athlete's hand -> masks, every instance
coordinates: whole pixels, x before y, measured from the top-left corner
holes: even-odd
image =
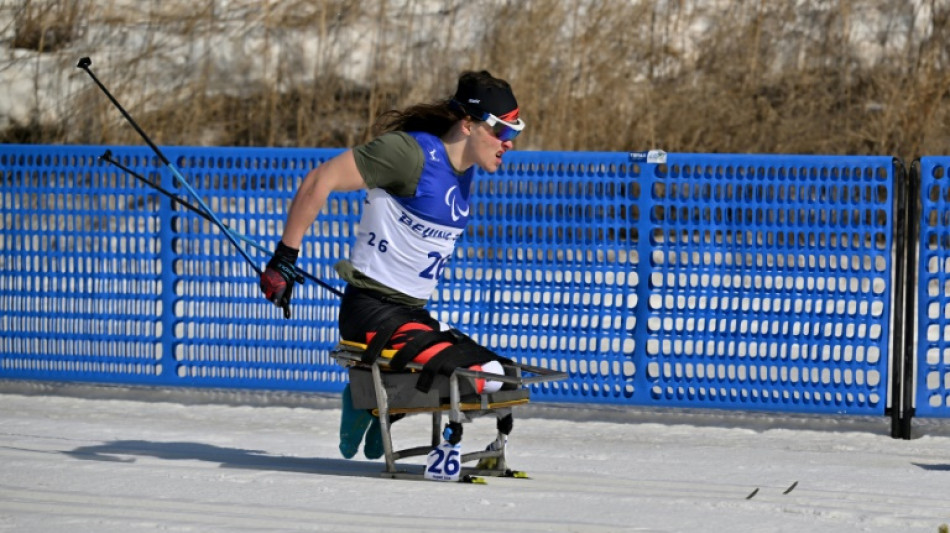
[[[279,307],[283,308],[285,318],[291,318],[291,311],[290,304],[293,286],[299,275],[295,266],[299,250],[287,246],[279,242],[274,254],[261,275],[260,282],[260,287],[265,297]]]

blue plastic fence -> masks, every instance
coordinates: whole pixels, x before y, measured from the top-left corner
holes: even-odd
[[[626,153],[511,152],[496,174],[478,173],[472,194],[473,217],[430,307],[436,314],[507,357],[568,371],[570,380],[535,386],[535,400],[883,415],[887,403],[892,310],[895,161],[889,157],[669,154],[666,163],[649,164]],[[327,355],[337,338],[335,294],[310,282],[295,289],[292,320],[260,296],[254,272],[213,225],[97,158],[106,147],[0,145],[4,200],[0,222],[0,378],[317,391],[340,391],[346,375]],[[339,151],[311,149],[162,148],[226,225],[271,249],[279,237],[289,200],[306,171]],[[300,267],[339,287],[332,265],[347,254],[360,213],[362,193],[334,194],[305,241]],[[171,177],[145,147],[112,148],[114,159],[175,191]],[[262,266],[267,255],[248,249]]]
[[[950,157],[922,157],[916,168],[920,177],[920,223],[919,256],[917,276],[917,320],[916,415],[921,416],[950,417],[950,182],[948,172]]]

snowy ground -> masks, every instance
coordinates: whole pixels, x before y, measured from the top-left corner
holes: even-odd
[[[487,486],[381,479],[381,461],[345,460],[337,452],[338,397],[318,396],[277,401],[249,393],[157,393],[133,389],[78,393],[44,385],[0,381],[0,531],[33,532],[242,531],[434,531],[458,529],[484,531],[653,531],[936,532],[940,524],[950,522],[950,421],[918,421],[913,441],[891,440],[885,418],[821,418],[765,414],[537,404],[521,407],[509,447],[512,466],[527,470],[534,479],[490,479]],[[429,429],[429,418],[415,415],[395,425],[396,446],[420,445]],[[466,451],[489,441],[493,427],[489,420],[477,420],[466,427]],[[794,491],[782,493],[797,480]]]

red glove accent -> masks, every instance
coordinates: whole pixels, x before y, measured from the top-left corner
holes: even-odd
[[[262,274],[260,282],[261,289],[267,299],[273,302],[277,305],[281,305],[280,301],[286,291],[287,283],[283,276],[275,270],[267,267]]]
[[[297,259],[298,251],[279,242],[274,255],[268,263],[260,279],[260,288],[267,299],[284,310],[284,316],[289,319],[291,315],[290,302],[294,283],[298,280],[299,275],[294,265]]]

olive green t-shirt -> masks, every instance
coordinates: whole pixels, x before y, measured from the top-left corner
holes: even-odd
[[[357,167],[368,188],[382,188],[392,195],[403,197],[414,195],[421,175],[424,162],[424,155],[420,146],[411,136],[403,132],[389,132],[367,143],[353,148],[353,152]],[[354,286],[379,292],[401,303],[415,307],[425,306],[426,301],[409,296],[380,283],[357,270],[347,258],[336,263],[335,268],[340,277]]]

